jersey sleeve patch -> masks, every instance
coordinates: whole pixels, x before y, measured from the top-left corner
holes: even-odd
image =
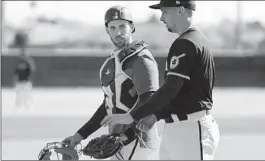
[[[187,54],[182,53],[184,54],[182,54],[178,56],[172,56],[171,60],[170,61],[170,69],[174,69],[179,65],[180,59],[181,58],[185,56]]]

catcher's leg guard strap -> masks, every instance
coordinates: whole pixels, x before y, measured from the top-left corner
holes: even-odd
[[[115,154],[116,158],[118,158],[120,160],[125,160],[122,155],[121,152],[117,152],[119,153]],[[119,154],[119,158],[118,156]],[[121,158],[120,159],[120,157],[121,157]]]
[[[132,158],[134,153],[135,153],[135,150],[138,144],[139,140],[139,138],[136,138],[135,144],[129,157],[128,160],[132,160],[130,159]]]

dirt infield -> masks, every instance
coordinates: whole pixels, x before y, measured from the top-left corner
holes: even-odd
[[[22,113],[17,113],[14,109],[15,92],[11,89],[2,89],[2,160],[36,160],[39,152],[47,142],[56,141],[60,141],[65,137],[72,134],[82,125],[88,120],[101,102],[103,97],[101,90],[98,88],[38,88],[33,90],[34,104],[36,108],[34,112],[30,113],[26,112]],[[265,139],[265,109],[263,104],[265,96],[265,88],[243,88],[239,89],[227,88],[216,88],[213,95],[215,104],[213,113],[221,129],[221,137],[220,146],[216,155],[216,159],[236,159],[240,160],[251,159],[265,159],[264,151]],[[96,132],[85,141],[84,144],[91,138],[107,132],[104,128]],[[161,131],[164,122],[158,122]],[[90,159],[83,156],[79,159]]]

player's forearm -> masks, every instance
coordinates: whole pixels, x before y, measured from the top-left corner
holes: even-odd
[[[170,104],[165,105],[163,108],[162,108],[157,111],[154,112],[155,117],[156,115],[157,121],[158,121],[162,119],[166,118],[170,116],[170,113],[166,107],[170,106]]]
[[[140,95],[139,98],[138,106],[134,107],[137,108],[138,108],[144,104],[148,99],[152,97],[152,95],[156,92],[154,91],[150,91],[146,92]],[[138,110],[136,109],[130,109],[133,110]]]
[[[105,107],[105,105],[103,102],[100,107],[97,110],[89,121],[80,128],[77,132],[85,139],[90,135],[96,131],[101,127],[100,123],[101,121],[107,114]]]
[[[160,110],[168,104],[171,100],[173,98],[178,94],[182,86],[183,82],[182,78],[175,77],[177,78],[170,77],[170,79],[167,79],[164,85],[157,91],[153,94],[151,98],[150,98],[142,105],[137,108],[136,108],[131,111],[130,112],[131,116],[137,121],[149,115],[154,113],[156,111]]]
[[[142,105],[137,108],[132,110],[130,113],[133,118],[137,121],[151,114],[155,111],[167,104],[170,100],[170,98],[166,95],[168,94],[166,86],[162,86],[158,91],[157,90],[149,100]]]
[[[140,95],[139,98],[139,106],[143,105],[150,97],[151,99],[151,96],[156,92],[154,91],[149,91],[147,92],[146,92]]]

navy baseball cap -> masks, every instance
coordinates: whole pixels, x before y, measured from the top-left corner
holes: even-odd
[[[160,9],[162,7],[178,7],[183,6],[185,8],[190,9],[195,11],[196,9],[196,5],[194,0],[178,0],[180,1],[174,0],[161,0],[159,4],[157,4],[149,6],[150,8],[155,9]]]

